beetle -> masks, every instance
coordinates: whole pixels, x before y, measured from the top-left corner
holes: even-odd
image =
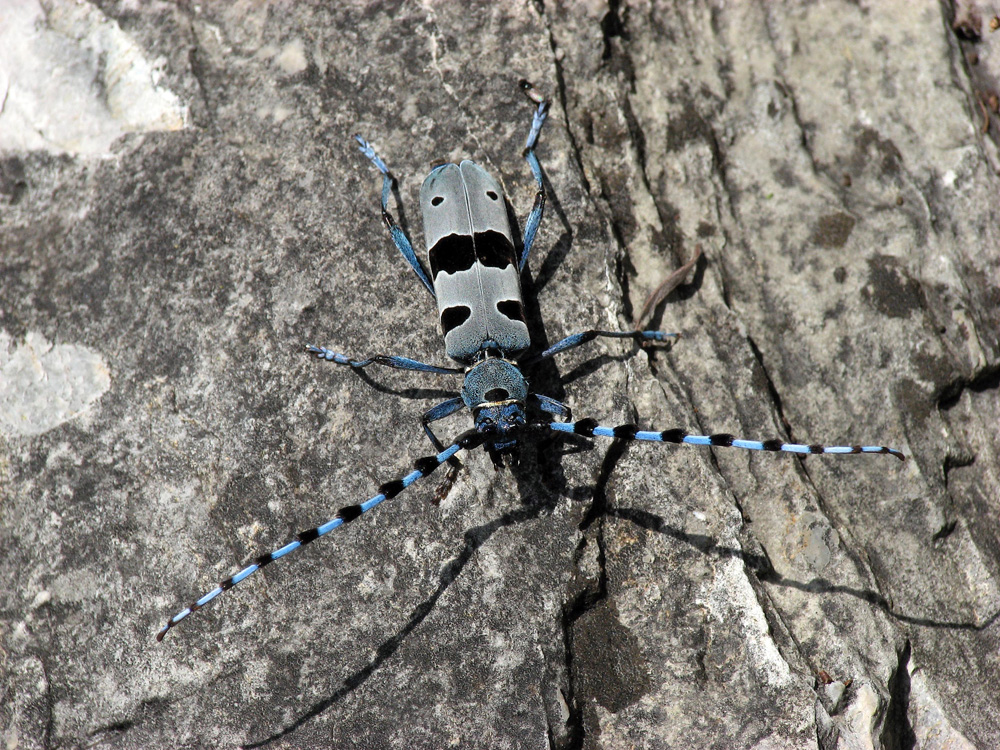
[[[447,355],[461,367],[436,366],[398,355],[374,355],[360,361],[324,347],[307,345],[306,350],[320,359],[359,370],[377,364],[397,369],[464,377],[459,394],[429,409],[422,417],[422,426],[438,453],[418,459],[411,473],[381,485],[377,493],[366,501],[341,508],[330,521],[301,533],[277,550],[258,556],[253,562],[172,617],[156,635],[158,641],[185,618],[265,566],[324,535],[388,500],[448,462],[455,468],[457,452],[484,446],[497,470],[516,463],[520,436],[530,429],[630,440],[741,448],[749,450],[810,454],[879,453],[906,460],[902,452],[883,446],[830,446],[787,443],[779,439],[761,441],[738,438],[730,434],[692,435],[680,429],[641,431],[636,425],[602,426],[591,418],[571,422],[571,409],[553,398],[530,391],[522,369],[598,338],[630,338],[638,342],[664,342],[679,335],[660,331],[609,331],[592,329],[568,336],[542,352],[523,357],[531,346],[520,280],[540,225],[545,201],[543,177],[535,150],[550,104],[525,80],[519,84],[535,108],[523,155],[531,169],[537,188],[534,203],[525,224],[521,254],[517,255],[501,186],[484,168],[472,161],[435,166],[421,185],[420,201],[430,264],[430,274],[417,257],[409,239],[388,210],[388,200],[397,181],[367,140],[355,135],[361,151],[383,175],[381,211],[392,241],[436,303]],[[444,445],[429,425],[466,407],[470,410],[475,426]],[[529,406],[546,418],[529,418]]]

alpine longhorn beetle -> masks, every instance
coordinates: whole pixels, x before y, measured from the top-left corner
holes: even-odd
[[[536,108],[523,154],[538,187],[525,227],[520,258],[515,251],[502,188],[482,167],[469,160],[434,167],[421,186],[420,202],[431,270],[429,275],[416,255],[407,236],[388,211],[388,199],[397,181],[366,139],[355,135],[361,151],[383,175],[381,206],[383,220],[393,242],[437,304],[447,354],[462,367],[440,367],[400,356],[376,355],[358,361],[326,348],[308,345],[307,351],[324,360],[358,369],[377,364],[401,370],[464,376],[460,394],[429,409],[422,417],[423,429],[439,453],[416,460],[413,472],[384,484],[367,501],[342,508],[327,523],[301,532],[288,544],[262,556],[172,617],[155,637],[160,641],[171,628],[261,568],[349,522],[427,476],[447,461],[454,465],[457,452],[484,445],[497,469],[516,462],[519,436],[528,428],[611,438],[806,454],[880,453],[906,460],[903,452],[883,446],[832,446],[786,443],[779,439],[760,441],[737,438],[730,434],[692,435],[680,429],[645,431],[632,424],[606,427],[589,418],[573,422],[527,418],[527,405],[554,417],[571,419],[570,409],[553,398],[530,391],[521,369],[600,337],[662,342],[678,334],[638,330],[622,332],[591,330],[571,335],[545,350],[522,359],[531,342],[525,318],[520,280],[543,214],[545,199],[543,176],[534,150],[550,104],[525,80],[519,85]],[[429,426],[464,407],[471,411],[475,426],[444,446]]]

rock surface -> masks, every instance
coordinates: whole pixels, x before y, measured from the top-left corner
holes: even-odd
[[[0,145],[0,734],[7,747],[582,748],[987,748],[1000,746],[1000,533],[1000,163],[988,84],[998,79],[1000,41],[974,6],[907,2],[430,4],[426,5],[49,3],[39,6],[14,63],[4,58]],[[496,473],[481,450],[467,456],[455,487],[438,507],[432,478],[238,587],[155,643],[165,619],[251,558],[367,496],[429,451],[418,416],[455,390],[451,379],[373,369],[364,376],[304,356],[306,341],[358,356],[382,351],[445,363],[433,306],[387,238],[378,213],[379,178],[350,139],[363,132],[401,178],[402,216],[422,249],[416,193],[431,160],[472,157],[499,176],[521,221],[532,203],[532,178],[520,155],[532,111],[515,84],[524,76],[554,99],[539,150],[550,198],[525,285],[538,346],[593,326],[625,330],[650,291],[700,245],[705,254],[691,279],[658,308],[653,324],[684,334],[673,347],[643,350],[598,341],[530,372],[532,388],[568,403],[577,417],[807,442],[888,444],[908,453],[905,464],[884,456],[809,457],[551,438],[529,441],[518,470]],[[443,422],[442,436],[468,429],[465,413]]]

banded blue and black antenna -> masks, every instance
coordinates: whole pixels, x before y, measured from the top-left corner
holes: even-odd
[[[476,430],[469,430],[458,437],[445,449],[436,455],[423,457],[415,461],[413,471],[403,477],[386,483],[380,486],[377,494],[362,503],[341,508],[332,519],[321,525],[301,532],[289,543],[271,552],[257,557],[254,562],[220,583],[213,589],[171,618],[155,637],[160,642],[170,629],[177,625],[192,613],[204,607],[214,599],[262,568],[358,517],[386,500],[396,496],[418,480],[428,476],[460,450],[476,448],[484,442],[485,437]]]
[[[383,176],[383,186],[381,198],[381,207],[383,220],[395,245],[410,265],[422,283],[431,295],[435,295],[434,288],[426,271],[414,252],[411,242],[403,230],[395,221],[388,209],[388,202],[389,196],[396,184],[395,178],[367,140],[356,134],[355,138],[360,145],[359,150],[370,160]]]
[[[522,79],[519,84],[528,99],[536,105],[531,127],[526,142],[523,154],[529,165],[537,185],[536,194],[534,204],[526,222],[523,237],[523,247],[518,268],[521,272],[526,264],[544,211],[545,195],[542,171],[535,152],[535,148],[543,125],[547,117],[550,103],[536,91],[531,83]]]
[[[574,422],[534,423],[534,426],[543,426],[555,431],[590,437],[598,436],[633,441],[641,441],[721,447],[732,447],[759,451],[782,452],[802,455],[817,454],[889,454],[904,462],[906,457],[901,451],[883,446],[833,446],[787,443],[779,439],[760,441],[737,438],[730,434],[694,435],[678,428],[660,431],[643,431],[633,424],[626,424],[614,427],[599,425],[594,419],[584,419]]]

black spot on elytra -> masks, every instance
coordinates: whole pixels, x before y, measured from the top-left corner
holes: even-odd
[[[431,203],[433,206],[437,206],[441,204],[444,200],[445,199],[441,196],[435,196],[435,197],[431,199]]]
[[[475,255],[484,266],[503,269],[516,264],[514,248],[510,239],[500,232],[490,231],[475,233]]]
[[[441,312],[440,317],[441,326],[445,335],[464,323],[471,317],[471,309],[466,306],[453,306],[447,308]]]
[[[496,303],[496,307],[499,312],[510,320],[526,323],[525,314],[522,302],[519,300],[503,300]]]
[[[430,249],[429,254],[433,279],[441,272],[452,274],[471,269],[476,261],[476,250],[471,237],[467,235],[450,234],[443,237]]]

